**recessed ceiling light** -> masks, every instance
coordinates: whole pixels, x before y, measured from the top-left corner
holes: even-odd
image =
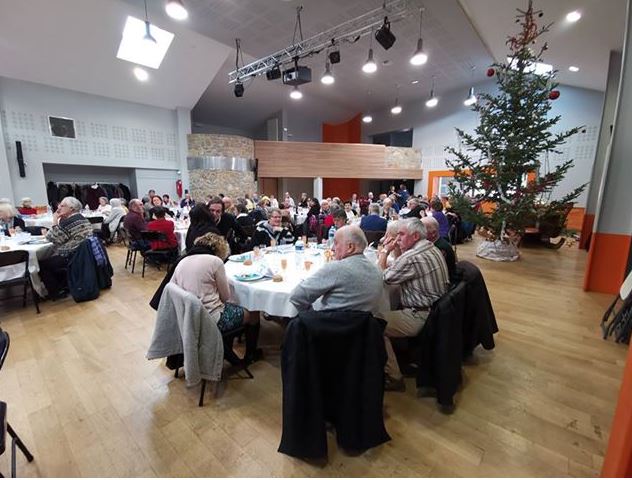
[[[368,115],[363,116],[362,121],[365,123],[371,123],[373,120],[372,116],[367,114]]]
[[[149,76],[148,72],[144,69],[140,67],[134,67],[133,72],[138,81],[144,82],[148,80]]]
[[[128,15],[124,28],[120,45],[117,54],[117,58],[154,69],[158,69],[175,35],[152,24],[151,25],[151,35],[157,42],[152,42],[144,41],[146,30],[146,25],[144,21]]]
[[[188,18],[188,12],[184,6],[181,0],[169,0],[166,5],[165,8],[166,13],[171,17],[177,20],[184,20]]]
[[[391,112],[393,115],[397,115],[401,113],[402,111],[402,107],[399,105],[395,105],[395,106],[391,108]]]
[[[303,95],[301,91],[299,90],[298,86],[294,86],[290,93],[290,98],[292,98],[294,100],[298,100],[302,99]]]
[[[566,19],[567,21],[572,23],[576,22],[581,19],[581,15],[582,16],[580,12],[576,10],[571,12],[566,15]]]
[[[418,80],[415,80],[411,81],[411,84],[418,84],[419,82]]]
[[[579,70],[580,69],[576,66],[569,66],[569,71],[574,72],[578,72]]]

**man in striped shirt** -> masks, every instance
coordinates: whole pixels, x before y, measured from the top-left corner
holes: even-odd
[[[384,317],[387,322],[385,330],[385,341],[388,358],[386,366],[386,390],[405,391],[405,384],[389,337],[414,337],[421,331],[429,314],[430,306],[448,291],[449,277],[447,266],[441,251],[426,239],[426,229],[419,218],[410,218],[400,221],[396,238],[387,240],[379,254],[378,263],[383,272],[384,282],[389,285],[399,285],[401,290],[401,300],[402,310],[385,312]],[[387,257],[398,245],[402,253],[395,260],[391,266],[387,268]]]

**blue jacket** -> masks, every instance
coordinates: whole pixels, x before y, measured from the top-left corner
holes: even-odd
[[[365,231],[386,231],[387,225],[387,219],[383,218],[378,215],[369,215],[362,218],[360,224],[360,228]]]

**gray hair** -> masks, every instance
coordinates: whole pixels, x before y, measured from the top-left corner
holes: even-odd
[[[375,203],[371,203],[369,207],[369,213],[375,213],[379,214],[380,212],[380,208],[379,204]]]
[[[112,207],[115,208],[121,207],[121,200],[117,198],[111,198],[109,202]]]
[[[437,220],[433,217],[431,216],[427,216],[420,219],[426,228],[428,234],[429,230],[430,231],[434,232],[439,230],[439,224]]]
[[[10,204],[12,203],[10,199],[9,198],[3,197],[4,198],[0,198],[0,204]]]
[[[420,200],[418,198],[414,197],[410,197],[408,200],[408,202],[414,204],[415,206],[419,206],[420,204]]]
[[[355,225],[351,225],[347,226],[340,227],[344,240],[354,244],[362,251],[367,248],[368,242],[365,233],[361,230],[359,226]]]
[[[20,205],[23,207],[27,204],[32,204],[32,199],[29,197],[25,197],[21,199]]]
[[[11,204],[7,202],[8,203],[0,203],[0,213],[7,213],[9,216],[13,217],[17,215],[17,213],[15,209]]]
[[[399,228],[405,228],[409,234],[418,233],[422,240],[427,238],[427,233],[425,225],[422,223],[421,219],[417,218],[407,218],[399,222]]]
[[[63,203],[74,212],[80,212],[82,208],[82,204],[77,198],[70,196],[66,196],[68,197],[64,197],[60,203]]]
[[[388,223],[386,231],[386,234],[395,235],[397,234],[400,225],[398,220],[394,221],[392,221]]]
[[[104,200],[107,205],[108,201],[108,198],[104,196],[99,197],[99,200]]]

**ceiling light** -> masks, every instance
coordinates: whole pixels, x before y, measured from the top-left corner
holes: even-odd
[[[174,37],[173,33],[167,31],[152,25],[150,34],[155,39],[156,43],[143,40],[146,33],[146,25],[144,21],[128,15],[124,28],[120,45],[117,54],[117,58],[150,68],[158,69]]]
[[[362,68],[363,72],[368,73],[372,73],[376,72],[377,68],[377,66],[373,58],[373,49],[371,48],[370,47],[367,60],[363,66]]]
[[[143,37],[143,40],[151,44],[151,43],[156,44],[157,42],[155,38],[151,35],[151,31],[150,29],[151,25],[148,18],[147,7],[147,2],[148,1],[144,0],[145,14],[145,33]]]
[[[430,98],[426,101],[426,106],[429,108],[434,108],[438,103],[438,98],[436,97],[431,93],[431,94]]]
[[[422,21],[424,8],[420,9],[420,10],[419,35],[416,51],[410,59],[410,63],[415,66],[423,65],[427,62],[428,58],[427,54],[423,51],[423,40],[421,35],[422,29]]]
[[[294,86],[294,87],[290,93],[290,98],[292,98],[294,100],[300,100],[303,96],[302,92],[299,90],[298,86]]]
[[[569,71],[574,72],[574,73],[579,71],[579,68],[576,66],[569,66]]]
[[[401,113],[402,111],[402,107],[398,104],[397,104],[391,108],[391,112],[393,115],[397,115]]]
[[[418,84],[419,82],[418,80],[415,80],[411,81],[411,84]]]
[[[392,47],[396,40],[396,38],[390,30],[390,23],[387,16],[385,17],[382,26],[376,31],[375,36],[376,39],[385,50],[387,50]]]
[[[179,20],[184,20],[188,18],[188,13],[187,9],[183,6],[182,0],[168,0],[166,4],[165,9],[166,13],[172,18]]]
[[[133,72],[138,81],[144,82],[148,80],[149,76],[148,72],[144,69],[140,67],[134,67]]]
[[[372,116],[368,114],[363,116],[362,121],[365,123],[371,123],[373,120]]]
[[[578,11],[572,11],[566,15],[566,20],[569,22],[574,23],[581,19],[582,14]]]
[[[335,79],[331,72],[331,68],[329,62],[326,62],[326,66],[325,71],[321,78],[321,82],[326,85],[330,85],[334,83]]]
[[[473,105],[477,102],[477,98],[475,94],[474,95],[474,91],[473,87],[470,87],[468,95],[464,102],[464,105],[468,107]]]

